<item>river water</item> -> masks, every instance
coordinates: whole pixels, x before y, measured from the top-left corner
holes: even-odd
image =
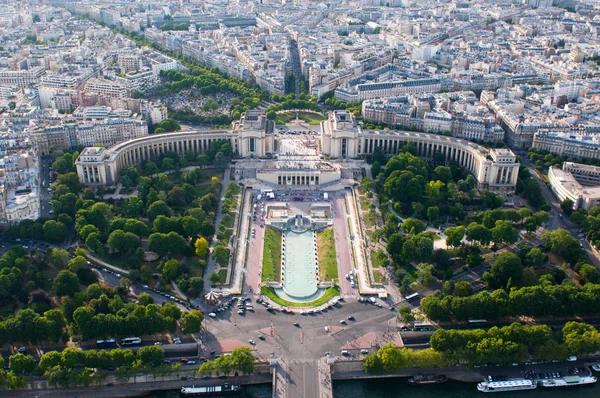
[[[333,398],[397,398],[401,397],[420,398],[431,398],[435,397],[456,398],[483,397],[483,393],[478,392],[474,383],[462,383],[450,381],[444,384],[421,386],[409,386],[404,378],[397,379],[380,379],[345,381],[335,381],[333,387]],[[513,398],[517,397],[526,398],[600,398],[600,382],[592,387],[570,388],[566,389],[546,390],[539,388],[535,390],[514,392],[504,392],[500,394],[493,394],[494,397],[503,398]],[[244,386],[242,393],[235,397],[248,398],[272,398],[272,389],[270,385]],[[159,398],[174,398],[180,395],[176,392],[157,392],[146,395],[146,397]]]

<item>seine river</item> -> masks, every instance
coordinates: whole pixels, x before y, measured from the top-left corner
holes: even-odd
[[[334,382],[333,391],[334,398],[419,398],[441,397],[446,398],[455,398],[482,397],[484,394],[477,391],[475,384],[467,384],[450,381],[441,385],[418,386],[408,386],[405,379],[380,379],[374,380],[340,381]],[[496,398],[512,398],[516,397],[527,398],[596,398],[600,397],[600,382],[593,387],[588,387],[554,390],[538,390],[509,393],[491,394]],[[260,386],[248,386],[243,388],[243,392],[236,397],[247,398],[271,398],[272,390],[270,385],[262,385]],[[144,396],[155,398],[174,398],[180,395],[176,392],[157,392]]]

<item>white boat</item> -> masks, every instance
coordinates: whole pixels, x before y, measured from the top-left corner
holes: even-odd
[[[482,382],[477,384],[477,389],[482,392],[503,392],[512,391],[529,390],[536,389],[537,385],[534,381],[526,379],[518,379],[514,380],[503,381],[489,382]]]
[[[592,385],[597,382],[597,378],[594,376],[566,376],[559,378],[539,380],[538,383],[540,387],[547,388],[572,387],[588,385]]]
[[[600,364],[595,364],[591,366],[592,370],[599,372],[600,372]]]
[[[179,395],[186,396],[200,396],[215,395],[236,394],[240,392],[240,386],[235,384],[227,384],[222,385],[212,386],[202,386],[182,387]]]

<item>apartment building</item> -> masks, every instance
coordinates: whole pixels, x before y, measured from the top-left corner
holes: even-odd
[[[131,91],[128,87],[118,84],[113,80],[93,78],[86,83],[85,88],[86,92],[98,94],[110,98],[117,98],[122,99],[130,97]]]
[[[13,70],[7,69],[0,70],[0,84],[7,85],[15,86],[18,88],[25,88],[33,84],[39,83],[40,79],[45,73],[45,69],[40,66],[25,70]]]
[[[532,147],[537,150],[545,151],[562,156],[566,156],[575,159],[579,158],[600,159],[600,137],[596,134],[580,134],[568,132],[560,132],[547,131],[535,133]]]
[[[90,146],[97,144],[103,144],[107,146],[111,146],[117,143],[139,137],[145,136],[149,133],[146,121],[122,118],[114,119],[109,119],[87,122],[66,121],[57,126],[50,126],[39,128],[31,132],[33,140],[37,146],[40,154],[49,154],[51,146],[60,149],[67,149],[77,145]]]

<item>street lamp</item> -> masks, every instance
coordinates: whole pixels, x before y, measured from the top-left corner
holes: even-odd
[[[272,369],[274,369],[277,365],[277,357],[276,357],[274,352],[272,352],[269,360],[269,364]]]

